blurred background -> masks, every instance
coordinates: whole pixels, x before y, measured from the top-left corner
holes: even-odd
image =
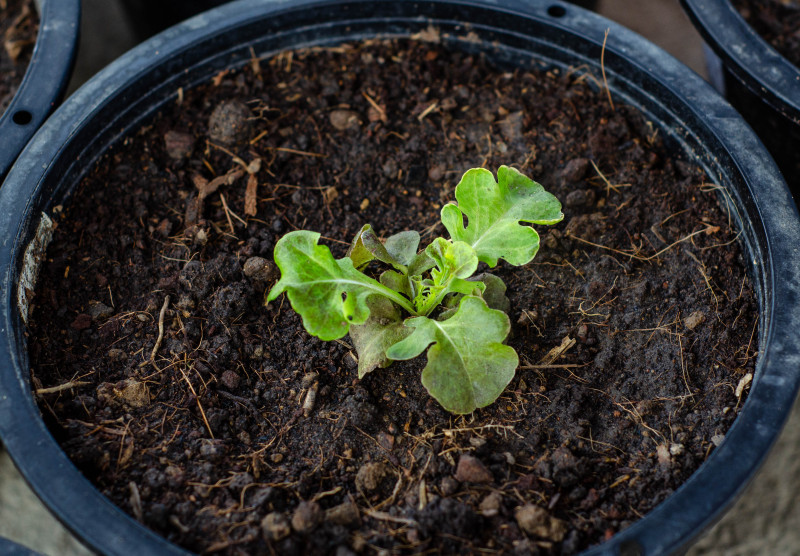
[[[779,441],[762,470],[743,496],[718,524],[703,536],[689,552],[691,556],[800,555],[800,514],[796,495],[800,490],[800,412],[796,409]],[[83,556],[91,553],[55,521],[40,503],[17,472],[7,454],[0,447],[0,534],[48,556]],[[706,76],[702,41],[682,11],[677,0],[599,0],[598,12],[643,35],[669,52],[702,76]],[[137,43],[118,0],[83,0],[81,38],[75,71],[68,90],[72,92],[99,70]]]

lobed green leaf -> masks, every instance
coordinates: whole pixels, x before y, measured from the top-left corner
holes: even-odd
[[[301,315],[304,326],[309,333],[327,341],[344,337],[351,324],[363,324],[369,316],[369,309],[366,301],[369,296],[378,294],[394,301],[408,310],[414,309],[403,297],[380,283],[358,271],[349,257],[335,260],[327,246],[317,244],[320,234],[308,231],[293,231],[282,237],[277,243],[274,250],[274,259],[281,272],[281,277],[267,295],[268,303],[285,291],[295,311]]]
[[[490,171],[480,168],[468,170],[457,185],[455,193],[458,205],[448,204],[443,207],[441,213],[442,222],[454,241],[464,241],[474,248],[480,261],[494,267],[500,257],[513,265],[520,266],[526,264],[532,260],[539,248],[539,235],[533,228],[519,224],[523,222],[537,224],[555,224],[563,219],[560,202],[540,185],[511,167],[502,166],[498,169],[496,182]],[[464,216],[469,220],[464,227]]]
[[[489,308],[483,299],[473,296],[465,296],[461,301],[457,312],[448,319],[441,322],[425,317],[407,318],[404,325],[414,330],[411,335],[387,349],[386,356],[394,360],[404,360],[416,357],[432,344],[427,354],[428,362],[422,373],[422,383],[432,396],[448,411],[460,414],[466,414],[495,401],[513,378],[519,359],[513,348],[502,344],[511,327],[507,314]]]

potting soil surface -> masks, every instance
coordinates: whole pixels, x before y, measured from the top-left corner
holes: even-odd
[[[662,132],[631,107],[611,103],[595,77],[578,70],[499,70],[481,56],[447,50],[430,31],[423,41],[375,42],[288,53],[217,75],[211,83],[183,92],[155,120],[103,157],[56,218],[57,227],[34,299],[30,338],[33,387],[49,426],[69,456],[100,490],[131,515],[175,543],[199,552],[304,554],[388,549],[401,551],[571,553],[611,537],[668,497],[718,446],[745,398],[758,350],[757,309],[726,201],[698,169],[663,145]],[[278,276],[270,257],[280,235],[296,228],[319,231],[336,256],[343,257],[352,236],[367,222],[383,236],[409,229],[423,231],[423,244],[445,233],[438,215],[465,169],[513,164],[563,201],[565,220],[555,227],[539,227],[543,246],[533,262],[519,269],[502,263],[492,271],[507,283],[512,331],[507,343],[520,355],[521,366],[499,401],[466,417],[448,414],[419,383],[425,357],[377,370],[358,381],[351,339],[323,342],[307,334],[285,297],[264,306],[264,294]]]
[[[31,57],[38,30],[38,17],[33,0],[0,0],[0,40],[2,44],[0,51],[0,115],[4,111],[11,101],[23,77]]]

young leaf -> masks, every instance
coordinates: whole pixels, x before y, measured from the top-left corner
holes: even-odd
[[[391,265],[402,272],[406,272],[406,265],[402,263],[392,254],[387,249],[377,236],[372,228],[370,224],[365,224],[352,241],[351,245],[346,255],[353,261],[354,267],[360,270],[367,264],[374,259]]]
[[[432,271],[432,275],[436,283],[443,283],[439,276],[467,278],[474,273],[478,265],[478,259],[474,250],[469,244],[461,241],[449,241],[443,238],[437,238],[425,248],[425,252],[434,262],[437,268]]]
[[[385,286],[408,297],[409,299],[413,297],[408,276],[399,272],[392,270],[385,270],[380,276],[379,281]]]
[[[425,249],[414,256],[408,266],[408,276],[418,276],[429,270],[435,266],[435,262],[430,258]]]
[[[490,308],[502,311],[507,314],[510,312],[510,301],[505,294],[507,288],[504,282],[498,277],[490,273],[481,273],[470,278],[470,280],[474,280],[485,285],[482,297]]]
[[[453,240],[464,241],[474,248],[480,260],[494,267],[501,258],[516,266],[527,264],[535,255],[539,247],[539,237],[536,231],[519,223],[554,224],[563,219],[560,202],[540,185],[511,167],[501,166],[497,171],[498,179],[496,183],[490,171],[480,168],[468,170],[457,185],[455,194],[459,205],[447,204],[442,208],[441,219]],[[468,217],[468,225],[464,227],[464,215]]]
[[[350,336],[358,355],[358,379],[377,368],[387,366],[393,361],[386,356],[386,349],[410,335],[412,330],[403,325],[401,314],[396,305],[383,296],[373,295],[367,298],[367,305],[370,311],[369,317],[364,324],[350,326]]]
[[[327,246],[317,244],[320,233],[305,231],[293,231],[282,237],[277,243],[274,250],[274,259],[281,272],[281,278],[268,293],[267,302],[274,300],[280,293],[286,291],[293,309],[302,316],[304,326],[309,333],[327,341],[343,337],[351,324],[362,324],[368,319],[369,311],[366,300],[370,295],[377,294],[387,297],[413,314],[413,308],[405,298],[355,269],[350,258],[335,259]]]
[[[436,238],[431,244],[426,247],[425,252],[435,265],[431,272],[432,279],[422,279],[418,276],[411,276],[412,291],[415,293],[414,302],[418,314],[426,316],[437,307],[447,293],[453,291],[454,280],[462,280],[470,276],[477,269],[478,261],[475,251],[467,243],[459,241],[452,242],[442,238]],[[463,293],[464,287],[459,290]]]
[[[519,359],[513,348],[502,344],[510,329],[509,317],[500,311],[490,309],[480,297],[466,296],[462,300],[456,313],[446,321],[441,322],[424,317],[406,318],[405,325],[414,330],[411,335],[390,347],[386,353],[388,358],[396,360],[410,359],[419,355],[433,342],[427,354],[428,362],[422,373],[422,382],[431,395],[448,411],[461,414],[469,413],[496,400],[514,376]]]
[[[384,246],[387,252],[397,261],[401,264],[407,267],[412,262],[418,251],[420,240],[420,234],[416,231],[403,231],[388,237],[384,242]]]
[[[452,294],[446,297],[443,304],[445,308],[438,316],[436,320],[443,321],[451,317],[456,311],[462,296],[457,294],[480,296],[487,304],[489,308],[499,310],[508,314],[510,309],[510,301],[505,295],[506,287],[501,278],[489,273],[482,273],[471,277],[460,284],[451,286]]]

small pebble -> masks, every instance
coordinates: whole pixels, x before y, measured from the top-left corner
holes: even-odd
[[[563,540],[567,531],[567,526],[565,522],[550,516],[546,510],[533,504],[527,504],[524,506],[520,507],[515,510],[515,518],[520,528],[527,533],[533,535],[547,539],[554,542],[559,542]]]
[[[91,326],[92,318],[90,314],[81,313],[74,319],[70,326],[75,330],[83,330],[88,328]]]
[[[502,496],[497,492],[492,492],[482,500],[479,506],[482,514],[486,517],[492,517],[498,515],[500,509],[502,504]]]
[[[306,388],[310,387],[319,377],[319,373],[315,372],[316,371],[312,371],[305,374],[301,380],[301,387]]]
[[[92,319],[95,320],[105,319],[113,315],[114,309],[102,303],[98,302],[91,303],[90,301],[89,313]]]
[[[435,164],[429,168],[428,173],[428,178],[432,181],[437,182],[441,180],[444,176],[447,168],[445,164]]]
[[[275,264],[261,257],[254,256],[247,259],[243,266],[243,273],[254,282],[267,283],[273,280],[277,277],[277,269]]]
[[[560,172],[560,176],[564,183],[574,183],[579,181],[584,178],[585,175],[590,166],[590,161],[585,158],[577,158],[569,161],[566,165]]]
[[[656,451],[657,459],[660,465],[665,466],[669,466],[671,463],[671,456],[669,448],[664,444],[658,444]]]
[[[523,132],[523,111],[519,111],[507,115],[506,118],[498,122],[501,133],[507,141],[512,142],[522,138]]]
[[[318,503],[311,501],[301,501],[292,516],[291,523],[293,529],[299,533],[304,534],[309,533],[314,530],[323,518],[323,512]]]
[[[264,517],[261,523],[262,534],[266,540],[278,541],[286,537],[292,532],[288,520],[284,514],[277,512],[271,512]]]
[[[112,361],[121,360],[127,358],[127,354],[123,350],[116,348],[110,348],[107,353],[107,357]]]
[[[356,487],[363,492],[371,492],[377,490],[387,473],[385,465],[381,463],[371,462],[361,466],[357,473],[355,480]]]
[[[235,372],[231,370],[227,370],[222,373],[221,380],[222,384],[226,386],[230,390],[235,390],[239,385],[241,380],[239,375]]]
[[[208,135],[212,142],[230,147],[249,139],[251,111],[246,105],[239,101],[232,100],[223,102],[216,106],[209,119],[208,126]]]
[[[593,204],[595,200],[595,195],[593,191],[589,190],[574,190],[566,195],[564,202],[565,206],[570,207],[579,207]]]
[[[325,520],[334,524],[345,526],[351,526],[355,527],[359,526],[361,522],[358,507],[350,500],[336,506],[329,508],[325,513]]]
[[[444,496],[450,496],[454,494],[458,491],[459,487],[459,483],[453,477],[447,476],[442,479],[440,486],[440,490]]]
[[[329,114],[329,118],[331,125],[338,130],[342,131],[350,129],[358,128],[361,124],[358,113],[350,110],[334,110]]]
[[[705,314],[701,311],[695,311],[688,316],[684,320],[684,325],[687,329],[692,330],[701,324],[705,319]]]
[[[195,143],[195,139],[191,134],[170,130],[165,133],[164,137],[165,149],[169,157],[175,160],[180,160],[190,157]]]
[[[150,395],[148,386],[144,383],[133,379],[125,379],[114,388],[114,394],[120,398],[123,402],[135,408],[146,407],[150,402]]]
[[[210,459],[216,459],[224,455],[225,449],[221,442],[213,440],[206,440],[208,439],[202,441],[200,448],[200,455],[205,458]]]
[[[175,488],[179,487],[183,484],[184,480],[184,471],[179,467],[172,465],[165,467],[164,473],[168,483],[171,488]]]
[[[455,476],[455,479],[460,482],[479,483],[489,483],[493,481],[493,476],[479,459],[469,454],[463,454],[459,459]]]

